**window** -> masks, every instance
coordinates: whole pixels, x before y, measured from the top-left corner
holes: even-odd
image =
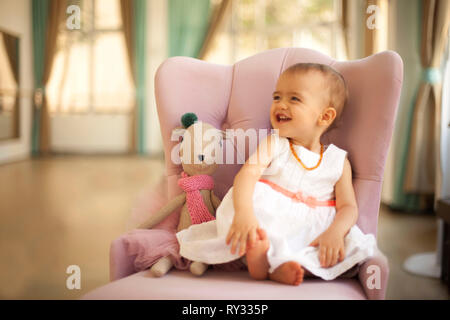
[[[78,4],[81,9],[81,29],[69,30],[65,23],[61,25],[61,29],[59,33],[57,42],[58,50],[56,54],[47,90],[49,109],[51,113],[129,113],[133,107],[135,98],[134,87],[129,65],[125,40],[122,23],[119,0],[80,0],[75,2],[70,0],[67,4]]]
[[[231,10],[231,15],[225,23],[224,28],[217,36],[210,52],[206,55],[205,60],[216,63],[229,64],[236,62],[259,52],[269,49],[283,47],[301,47],[314,49],[339,60],[345,60],[346,56],[342,33],[341,20],[341,0],[233,0]]]

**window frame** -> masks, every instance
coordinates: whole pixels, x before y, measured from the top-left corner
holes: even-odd
[[[65,25],[65,20],[60,27],[60,32],[65,33],[64,45],[57,49],[66,53],[66,58],[70,52],[72,45],[80,39],[80,36],[70,34],[75,31],[80,35],[82,39],[86,39],[88,43],[88,59],[89,63],[87,80],[88,84],[88,102],[86,110],[77,110],[70,105],[67,110],[61,110],[61,104],[57,104],[54,110],[50,110],[51,115],[90,115],[94,114],[105,115],[113,115],[117,114],[124,115],[130,115],[133,111],[133,107],[122,110],[115,108],[103,108],[100,110],[94,108],[95,76],[94,60],[95,54],[95,42],[99,35],[102,35],[110,33],[124,34],[123,20],[118,28],[98,28],[95,23],[96,13],[96,2],[99,0],[82,0],[84,3],[89,2],[89,10],[88,14],[90,27],[88,31],[83,27],[77,30],[68,30]],[[65,58],[64,63],[64,68],[68,69],[68,62]],[[128,65],[128,61],[123,62]],[[62,81],[64,81],[64,75]]]

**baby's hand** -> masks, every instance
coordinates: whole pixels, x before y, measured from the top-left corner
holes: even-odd
[[[334,266],[338,261],[340,262],[344,260],[345,256],[344,241],[344,237],[339,233],[330,228],[329,228],[313,241],[310,245],[311,246],[315,247],[319,246],[319,260],[322,267],[326,268]]]
[[[258,222],[256,218],[252,212],[245,212],[240,213],[236,212],[234,217],[233,222],[229,230],[226,240],[226,244],[232,244],[231,253],[234,254],[237,245],[239,242],[239,255],[241,256],[245,254],[247,249],[247,242],[250,248],[256,240],[257,234]]]

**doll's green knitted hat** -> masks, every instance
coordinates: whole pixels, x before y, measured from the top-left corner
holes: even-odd
[[[185,113],[181,118],[181,122],[184,128],[186,129],[193,124],[198,121],[198,118],[195,113]]]

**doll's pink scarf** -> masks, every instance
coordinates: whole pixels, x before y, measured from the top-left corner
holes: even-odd
[[[200,190],[212,190],[214,187],[214,183],[213,178],[209,175],[200,175],[190,176],[183,172],[181,174],[182,177],[178,180],[178,185],[185,191],[186,195],[186,200],[191,219],[192,224],[197,224],[209,221],[216,219],[209,211],[204,203]]]

